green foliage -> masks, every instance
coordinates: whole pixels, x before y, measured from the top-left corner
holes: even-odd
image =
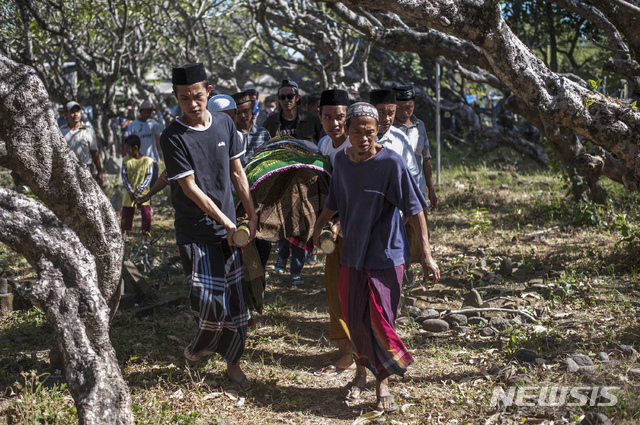
[[[629,219],[628,215],[623,212],[621,213],[614,213],[612,228],[619,232],[622,237],[618,244],[625,244],[627,249],[632,249],[640,245],[640,226]]]
[[[23,398],[21,403],[15,403],[15,409],[11,412],[20,423],[31,424],[76,424],[78,419],[76,408],[65,383],[57,383],[45,384],[50,375],[45,373],[39,375],[34,371],[21,374],[24,380],[22,383],[17,382],[13,385],[19,390],[23,390]]]
[[[469,214],[471,219],[470,225],[472,232],[477,233],[484,233],[489,229],[492,224],[491,220],[487,218],[488,212],[485,208],[477,208]]]
[[[595,80],[589,79],[588,82],[592,91],[597,91],[600,87],[602,83],[602,79]]]

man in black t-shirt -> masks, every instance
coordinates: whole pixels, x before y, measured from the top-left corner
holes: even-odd
[[[232,241],[236,228],[236,220],[231,188],[232,183],[248,215],[250,239],[255,238],[257,218],[240,158],[244,155],[244,148],[231,118],[227,114],[207,111],[208,95],[212,88],[208,83],[203,65],[199,63],[173,67],[173,92],[184,114],[164,131],[160,141],[165,157],[167,175],[172,187],[172,203],[175,209],[175,221],[176,237],[185,271],[191,286],[190,305],[197,327],[197,334],[184,351],[186,358],[195,361],[208,352],[218,352],[227,362],[227,376],[242,391],[248,390],[250,385],[239,364],[245,345],[248,317],[242,291],[242,263],[241,252]]]

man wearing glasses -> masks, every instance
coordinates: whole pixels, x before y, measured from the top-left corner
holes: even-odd
[[[264,127],[269,131],[271,137],[282,136],[288,135],[296,139],[302,139],[307,140],[316,144],[319,140],[322,127],[320,120],[317,115],[301,110],[298,106],[300,98],[298,86],[296,82],[285,79],[279,86],[277,96],[278,102],[280,109],[268,117],[264,123]]]

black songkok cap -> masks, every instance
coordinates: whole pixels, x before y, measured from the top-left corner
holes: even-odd
[[[396,99],[401,101],[405,101],[415,99],[416,95],[415,91],[413,87],[409,85],[405,86],[398,86],[393,88],[396,94]]]
[[[396,93],[392,90],[385,90],[382,89],[378,90],[372,90],[370,93],[370,103],[374,106],[378,104],[396,104]]]
[[[247,91],[236,93],[230,96],[234,99],[234,100],[237,106],[241,104],[246,103],[251,101],[249,92],[247,89]]]
[[[173,67],[172,74],[172,85],[189,85],[205,81],[207,81],[207,77],[205,69],[203,63],[193,63],[180,66]]]
[[[337,89],[323,91],[320,96],[320,107],[325,106],[337,105],[350,106],[350,102],[348,94],[346,91]]]

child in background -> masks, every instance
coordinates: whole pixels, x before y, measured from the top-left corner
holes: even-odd
[[[126,191],[123,203],[121,219],[121,229],[124,237],[125,233],[132,230],[136,204],[133,202],[139,197],[148,192],[153,173],[153,159],[140,153],[141,139],[136,135],[130,135],[124,141],[124,148],[127,155],[123,160],[121,174],[124,187]],[[151,218],[150,201],[137,205],[141,212],[141,228],[143,233],[150,233],[151,225]]]

